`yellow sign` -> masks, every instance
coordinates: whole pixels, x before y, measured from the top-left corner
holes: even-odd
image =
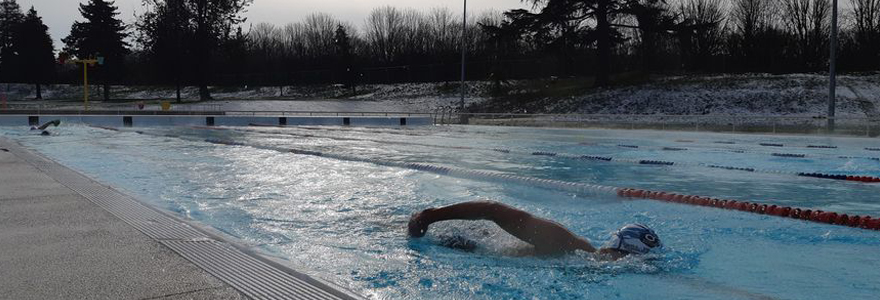
[[[169,111],[171,108],[171,103],[168,101],[165,101],[161,102],[161,107],[162,111]]]

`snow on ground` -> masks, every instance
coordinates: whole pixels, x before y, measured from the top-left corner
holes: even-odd
[[[705,77],[669,77],[646,84],[608,89],[558,102],[549,106],[547,111],[559,113],[617,114],[709,115],[759,115],[820,116],[826,114],[828,105],[828,77],[821,75],[802,74],[784,75],[753,75],[729,75]],[[877,116],[877,109],[880,105],[880,74],[861,76],[839,76],[837,110],[839,116]]]
[[[544,109],[536,112],[600,114],[766,116],[825,116],[827,109],[828,78],[824,75],[804,74],[779,75],[747,74],[743,75],[694,76],[666,77],[644,84],[590,91],[586,94],[562,99],[535,99]],[[195,87],[186,87],[181,91],[188,104],[173,104],[174,109],[197,110],[213,109],[243,111],[327,111],[350,112],[435,112],[460,106],[458,84],[454,83],[418,83],[375,85],[360,85],[354,93],[340,85],[325,85],[278,87],[212,87],[213,101],[197,102],[198,92]],[[837,111],[841,117],[880,117],[880,74],[858,76],[839,76]],[[72,85],[56,85],[44,87],[44,101],[25,100],[33,97],[33,85],[0,85],[0,92],[6,91],[12,104],[40,105],[59,108],[79,108],[83,87]],[[112,98],[129,100],[104,103],[95,100],[101,97],[100,87],[94,85],[90,90],[93,106],[114,109],[131,109],[139,99],[147,102],[147,109],[158,109],[159,101],[174,100],[175,90],[167,87],[135,87],[113,86]],[[489,86],[489,82],[470,82],[466,105],[489,101],[484,95]],[[498,104],[495,112],[510,112],[516,108]],[[512,84],[514,89],[524,84]]]
[[[181,90],[181,95],[187,104],[174,104],[175,91],[171,88],[112,86],[111,97],[120,100],[104,103],[99,100],[103,95],[100,86],[90,86],[91,104],[93,108],[124,109],[132,109],[138,101],[146,101],[146,109],[158,109],[158,101],[171,101],[176,109],[202,110],[211,109],[233,111],[328,111],[351,112],[433,112],[458,106],[461,100],[457,83],[409,83],[389,85],[359,85],[354,93],[340,85],[273,87],[211,87],[211,95],[216,100],[194,103],[198,98],[198,89],[194,87],[186,87]],[[59,85],[43,86],[43,101],[32,100],[34,96],[33,86],[14,84],[4,86],[0,84],[0,91],[6,91],[11,104],[29,108],[33,107],[78,109],[82,106],[79,102],[82,97],[83,87],[72,85]],[[487,100],[481,95],[487,83],[479,82],[470,82],[465,104],[469,105]]]

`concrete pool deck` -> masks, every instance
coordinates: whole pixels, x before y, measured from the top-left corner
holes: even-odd
[[[360,298],[317,279],[298,273],[268,259],[243,251],[215,236],[159,211],[145,206],[127,196],[99,184],[78,173],[33,153],[14,142],[0,137],[0,254],[0,296],[11,299],[278,299],[355,299]]]

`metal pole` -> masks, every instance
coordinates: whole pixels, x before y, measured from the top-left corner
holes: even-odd
[[[83,63],[84,69],[84,107],[87,112],[89,108],[89,94],[88,77],[88,73],[87,71],[88,67],[88,63]]]
[[[461,46],[462,50],[461,57],[461,88],[460,111],[462,112],[464,111],[465,103],[465,97],[466,89],[465,91],[466,68],[467,32],[466,34],[467,26],[467,0],[464,0],[464,6],[462,32],[462,37]]]
[[[828,118],[827,128],[829,133],[834,132],[835,128],[836,92],[836,84],[837,86],[836,77],[837,48],[838,30],[838,0],[833,0],[832,9],[832,23],[830,47],[830,80],[829,95]]]

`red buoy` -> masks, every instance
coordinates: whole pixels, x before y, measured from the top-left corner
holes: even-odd
[[[802,219],[807,220],[811,220],[811,221],[815,219],[815,212],[812,212],[814,211],[807,209],[809,210],[805,210],[802,214]]]
[[[839,215],[836,219],[833,219],[833,224],[841,225],[845,225],[849,224],[849,216],[846,214],[841,214],[843,215]]]
[[[717,201],[717,199],[709,198],[704,197],[704,198],[701,199],[700,203],[698,203],[699,205],[704,206],[712,206],[712,202],[713,200]]]
[[[838,218],[839,217],[837,213],[833,212],[828,212],[824,213],[826,216],[824,220],[824,223],[834,223]]]
[[[870,229],[879,230],[880,230],[880,218],[876,219],[871,219],[868,223],[867,221],[866,228]]]
[[[868,223],[873,220],[872,219],[870,216],[866,216],[862,218],[861,219],[858,226],[860,228],[868,228]]]
[[[756,210],[757,213],[761,214],[765,214],[766,211],[768,206],[765,204],[761,204],[763,205],[758,206]]]
[[[788,217],[792,210],[790,207],[784,207],[780,209],[777,209],[777,216],[786,217]]]
[[[729,200],[724,207],[726,209],[734,209],[738,204],[738,202],[734,200]]]
[[[688,195],[686,195],[682,197],[682,198],[674,200],[674,202],[679,203],[687,203],[691,201],[694,196]]]
[[[848,223],[845,225],[852,227],[858,227],[860,223],[862,217],[857,215],[855,216],[850,217]]]

